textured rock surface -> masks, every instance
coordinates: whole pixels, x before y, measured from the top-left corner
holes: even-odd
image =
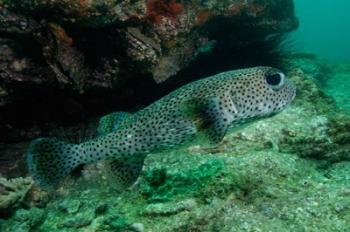
[[[350,79],[350,65],[345,63],[341,65],[330,65],[330,70],[332,71],[333,75],[331,75],[331,77],[324,81],[323,89],[324,89],[326,94],[333,96],[336,102],[338,107],[345,111],[350,112],[350,99],[348,95],[347,94],[350,88],[350,84],[348,80]]]
[[[289,74],[298,87],[298,97],[287,110],[273,117],[259,121],[233,133],[229,133],[217,147],[210,147],[201,143],[180,150],[150,155],[146,160],[141,176],[135,185],[125,191],[120,192],[116,191],[115,184],[102,163],[98,169],[91,167],[84,169],[84,176],[90,178],[70,178],[55,193],[57,197],[49,201],[45,209],[32,208],[28,210],[19,210],[7,220],[0,221],[1,231],[14,231],[24,228],[34,228],[40,231],[59,230],[74,231],[78,229],[92,231],[239,231],[347,231],[350,220],[350,199],[349,178],[350,174],[349,149],[349,133],[350,117],[336,106],[336,102],[324,94],[310,67],[323,71],[322,62],[308,58],[309,66],[305,67],[305,55],[296,57],[288,61]],[[47,211],[47,216],[31,223],[31,216],[26,216],[25,223],[19,223],[18,215],[27,215],[42,214],[43,210]],[[320,72],[319,75],[327,79],[329,72]]]
[[[23,178],[21,177],[13,179],[8,180],[4,178],[0,177],[0,213],[4,213],[5,214],[9,212],[10,212],[21,204],[24,200],[26,196],[31,188],[33,184],[33,180],[30,178]]]
[[[4,34],[19,35],[27,35],[39,44],[46,62],[54,73],[57,80],[63,84],[72,84],[81,92],[94,83],[91,79],[95,76],[85,72],[84,53],[89,51],[78,52],[76,48],[86,36],[72,30],[69,36],[61,24],[68,28],[81,28],[95,30],[101,28],[110,27],[110,34],[97,31],[99,35],[106,36],[101,41],[110,39],[107,36],[111,36],[115,43],[124,43],[121,48],[125,54],[113,54],[118,61],[122,55],[126,55],[131,63],[127,65],[139,67],[141,73],[151,73],[157,82],[162,82],[187,65],[197,53],[198,48],[205,44],[209,37],[213,37],[211,30],[220,30],[220,23],[227,21],[226,23],[242,23],[242,28],[247,27],[263,31],[265,35],[290,31],[296,28],[297,21],[294,15],[293,1],[261,1],[255,0],[243,1],[239,0],[221,1],[198,1],[186,2],[171,0],[161,1],[157,0],[137,1],[20,1],[3,0],[3,6],[1,10],[1,30]],[[39,23],[31,19],[31,17],[45,19],[50,23]],[[230,27],[223,29],[230,35]],[[8,9],[19,13],[15,14],[6,9]],[[49,33],[51,36],[46,36],[42,33]],[[98,49],[103,44],[96,44]],[[104,84],[110,87],[110,82]],[[207,32],[202,30],[207,27]],[[113,64],[114,68],[119,64]],[[114,77],[118,76],[116,71]],[[103,76],[107,75],[104,71]]]
[[[0,109],[3,113],[0,119],[3,123],[0,126],[4,139],[14,141],[6,135],[16,127],[32,126],[23,134],[32,135],[33,125],[45,130],[44,119],[50,120],[64,118],[85,118],[93,111],[97,114],[110,110],[110,106],[102,107],[109,102],[116,108],[120,108],[134,95],[146,97],[139,91],[137,85],[144,90],[149,85],[162,82],[179,73],[204,52],[217,55],[227,50],[229,58],[243,54],[243,60],[250,56],[243,51],[252,49],[258,41],[265,39],[268,35],[287,32],[296,28],[298,23],[294,13],[293,0],[226,0],[191,1],[163,0],[118,0],[100,1],[62,0],[38,1],[28,0],[22,1],[0,0]],[[11,120],[17,112],[18,121]],[[250,62],[238,65],[258,65]],[[189,77],[179,77],[179,82],[183,79]],[[21,109],[20,114],[16,110]]]

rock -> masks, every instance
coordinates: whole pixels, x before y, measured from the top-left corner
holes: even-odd
[[[11,219],[11,223],[8,223],[8,221],[1,221],[0,219],[0,227],[1,231],[8,232],[17,231],[22,232],[26,232],[34,230],[40,226],[44,221],[46,212],[44,210],[34,207],[30,209],[20,209],[15,212]]]
[[[72,228],[76,229],[86,227],[90,225],[95,217],[95,213],[94,210],[89,207],[84,207],[81,201],[73,199],[65,199],[64,201],[58,204],[59,209],[62,211],[62,210],[66,213],[64,219],[64,220],[58,222],[57,227],[60,228]]]
[[[34,207],[30,210],[21,209],[17,211],[16,212],[14,216],[14,220],[20,223],[24,223],[28,225],[31,228],[33,228],[37,226],[42,223],[45,217],[45,211]]]
[[[21,176],[26,176],[27,174],[27,167],[25,159],[25,151],[27,150],[28,146],[28,142],[18,142],[20,143],[6,144],[0,143],[0,148],[1,152],[0,159],[0,175],[3,175],[3,177],[11,178]]]
[[[32,207],[45,208],[45,207],[50,200],[51,198],[48,192],[35,186],[29,191],[29,192],[26,198],[24,204],[30,207]]]
[[[92,218],[76,217],[70,217],[66,219],[61,223],[56,226],[59,228],[72,228],[76,229],[80,228],[85,227],[91,224]]]
[[[326,94],[333,97],[339,108],[347,113],[350,113],[350,104],[349,95],[347,94],[350,87],[349,78],[349,74],[350,66],[347,62],[343,64],[337,65],[330,65],[329,70],[330,68],[329,74],[327,75],[322,79],[324,84],[322,87]]]
[[[130,230],[130,223],[128,223],[126,218],[124,216],[118,215],[110,215],[104,219],[102,224],[99,226],[101,230],[113,231],[127,231],[129,228]]]
[[[104,214],[106,213],[108,209],[108,205],[105,203],[103,204],[98,205],[95,209],[95,214],[99,215]]]
[[[331,71],[331,66],[326,63],[312,54],[294,54],[293,59],[289,59],[289,64],[288,62],[289,68],[293,66],[293,68],[301,71],[303,75],[309,75],[307,76],[317,79],[315,80],[325,81],[326,79],[327,74]]]
[[[148,205],[145,209],[143,213],[148,216],[168,216],[170,215],[179,213],[183,211],[190,211],[198,205],[194,199],[188,199],[175,203],[157,203]]]
[[[255,60],[255,48],[257,41],[264,44],[268,35],[288,32],[297,28],[298,22],[294,14],[293,0],[252,1],[230,0],[189,1],[163,0],[82,1],[78,0],[68,1],[22,1],[2,0],[0,11],[0,72],[0,107],[7,107],[6,113],[2,116],[0,127],[5,133],[4,139],[14,141],[7,138],[10,131],[6,125],[23,130],[34,127],[35,121],[51,123],[53,117],[58,121],[71,120],[73,115],[76,120],[84,118],[92,112],[100,113],[114,109],[132,100],[136,96],[145,97],[141,89],[148,84],[154,88],[160,88],[155,83],[161,83],[178,74],[192,65],[200,55],[209,54],[217,59],[224,49],[229,57],[244,52],[251,60]],[[217,62],[222,67],[245,66],[250,62],[243,61],[240,56],[235,58],[226,58]],[[48,125],[38,125],[40,134],[44,133]],[[26,117],[13,121],[13,115]],[[185,82],[187,77],[178,77],[179,82]],[[204,73],[208,75],[219,68],[212,67],[213,71]],[[249,55],[249,48],[254,51]],[[18,113],[19,108],[24,113]],[[255,65],[255,61],[248,65]],[[200,76],[188,78],[200,78]]]
[[[66,213],[71,214],[76,214],[79,210],[81,206],[81,202],[79,200],[69,199],[64,199],[59,205],[60,210]]]
[[[33,184],[33,180],[30,178],[23,178],[21,177],[13,179],[8,180],[4,178],[0,177],[0,213],[8,214],[9,213],[13,210],[17,208],[24,200],[28,192],[31,188]]]
[[[144,226],[142,223],[134,223],[130,225],[130,229],[135,232],[143,232],[145,231]]]
[[[206,157],[205,161],[197,156],[188,156],[180,152],[176,152],[176,155],[170,156],[165,156],[163,162],[171,164],[173,168],[170,170],[166,170],[165,168],[149,167],[145,170],[144,177],[145,181],[140,186],[140,190],[148,202],[154,203],[155,202],[164,202],[168,201],[179,194],[200,188],[202,182],[215,177],[220,173],[224,166],[223,160],[214,157],[203,155],[202,158]],[[156,156],[154,156],[149,159],[156,159],[154,162],[158,163]]]

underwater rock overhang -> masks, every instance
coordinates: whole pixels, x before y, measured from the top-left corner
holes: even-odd
[[[163,88],[154,83],[161,83],[173,76],[180,80],[187,79],[177,74],[185,68],[191,70],[191,63],[204,54],[214,55],[222,49],[242,46],[241,52],[249,48],[249,41],[258,38],[262,38],[272,34],[289,32],[298,27],[298,21],[294,13],[294,5],[292,0],[233,0],[223,1],[219,0],[197,1],[156,0],[118,1],[20,1],[2,0],[0,6],[0,93],[1,127],[4,134],[0,136],[12,140],[8,135],[9,128],[14,128],[35,125],[36,121],[53,121],[60,121],[64,118],[79,118],[94,114],[101,114],[112,109],[135,105],[135,96],[144,97],[145,92],[140,90],[146,87],[159,89]],[[39,131],[24,133],[24,138],[32,138],[42,131],[39,124]],[[49,113],[42,114],[43,109]],[[153,96],[146,96],[148,100]]]

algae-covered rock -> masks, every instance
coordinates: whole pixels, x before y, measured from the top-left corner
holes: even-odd
[[[224,161],[214,157],[203,155],[202,157],[198,156],[188,156],[185,154],[177,153],[171,156],[162,157],[162,162],[172,164],[172,170],[165,167],[161,167],[153,166],[151,169],[147,168],[144,173],[144,181],[140,185],[140,191],[146,198],[150,202],[162,202],[167,201],[181,194],[198,190],[204,185],[204,183],[220,173],[221,170],[224,166]],[[159,159],[155,159],[153,163],[157,164]],[[149,160],[153,160],[151,156]],[[202,158],[207,157],[207,160]]]
[[[85,215],[81,214],[83,215],[77,215],[73,217],[71,216],[66,218],[63,222],[58,224],[57,227],[61,229],[64,228],[69,228],[76,229],[83,228],[91,224],[93,217],[93,215]]]
[[[116,191],[115,183],[109,174],[108,166],[103,163],[83,168],[83,176],[69,179],[56,191],[57,197],[52,199],[41,210],[35,207],[20,211],[6,220],[0,222],[4,231],[37,229],[38,231],[59,230],[73,231],[77,230],[94,231],[251,231],[347,231],[350,223],[349,154],[349,139],[350,117],[338,108],[336,102],[324,93],[324,82],[318,81],[320,76],[332,76],[332,72],[324,71],[314,73],[299,64],[298,57],[293,56],[289,62],[288,73],[298,89],[297,97],[288,109],[275,116],[258,121],[227,134],[221,143],[213,147],[202,141],[188,147],[156,154],[151,154],[146,158],[144,166],[138,181],[129,188]],[[101,133],[115,129],[114,121],[118,118],[118,114],[111,114],[100,121]],[[34,224],[28,215],[31,215],[38,211],[48,213]],[[322,66],[322,62],[316,61],[311,66]],[[29,218],[26,223],[20,222],[19,218]],[[329,70],[326,68],[320,67],[316,70]],[[307,62],[302,63],[307,66]]]
[[[178,202],[175,204],[157,203],[148,205],[145,209],[143,213],[144,214],[148,216],[167,216],[178,213],[182,211],[190,211],[195,208],[197,204],[195,200],[191,199],[189,199],[182,201]]]
[[[33,207],[30,210],[22,209],[17,210],[13,216],[12,219],[13,220],[11,225],[8,225],[3,223],[3,228],[0,220],[0,227],[1,231],[8,232],[15,231],[19,231],[23,232],[36,230],[43,221],[44,221],[45,217],[45,210]]]
[[[16,212],[13,219],[19,223],[24,223],[28,225],[30,229],[31,228],[34,228],[40,224],[44,220],[45,216],[45,210],[39,209],[34,207],[30,210],[21,209],[17,211]]]
[[[72,199],[66,199],[59,204],[59,209],[60,207],[61,211],[69,214],[74,214],[78,212],[80,208],[81,204],[82,203],[78,200]]]
[[[336,64],[330,65],[331,72],[330,73],[324,82],[325,82],[323,89],[327,95],[334,97],[338,107],[348,113],[350,112],[349,88],[350,88],[349,84],[350,72],[350,64],[346,63],[339,65]]]
[[[23,178],[21,177],[13,179],[8,180],[4,178],[0,177],[0,213],[8,213],[10,212],[21,204],[24,200],[28,192],[31,188],[33,184],[33,180],[30,178]]]
[[[345,71],[343,64],[333,66],[312,56],[298,56],[291,59],[288,63],[291,70],[291,75],[294,81],[300,87],[296,101],[297,107],[296,115],[303,115],[303,121],[292,119],[290,125],[284,129],[284,137],[280,142],[280,149],[286,151],[293,152],[303,157],[325,160],[329,162],[336,162],[350,159],[348,146],[349,138],[349,128],[350,118],[346,112],[347,106],[345,103],[345,98],[350,96],[347,91],[340,88],[335,92],[328,85],[332,83],[337,86],[342,86],[349,82],[345,80],[337,81],[337,70],[341,69]],[[317,72],[307,71],[310,68],[319,70]],[[302,60],[308,59],[307,63]],[[345,104],[339,105],[340,101]],[[304,65],[300,66],[301,62]]]

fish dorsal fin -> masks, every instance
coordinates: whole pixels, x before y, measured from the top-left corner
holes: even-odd
[[[133,156],[116,159],[111,160],[110,163],[109,163],[112,175],[116,178],[116,180],[121,186],[122,187],[128,187],[135,183],[141,172],[143,165],[145,157],[145,156],[140,155],[138,156]]]
[[[196,98],[190,100],[185,103],[185,113],[193,119],[198,125],[199,131],[203,131],[210,141],[216,143],[221,141],[229,127],[237,116],[238,114],[238,109],[236,105],[232,99],[229,92],[227,92],[221,95],[202,99]]]
[[[129,116],[133,115],[131,113],[123,112],[115,112],[104,116],[99,120],[99,124],[97,129],[98,135],[102,135],[115,131],[124,127],[131,117]]]

